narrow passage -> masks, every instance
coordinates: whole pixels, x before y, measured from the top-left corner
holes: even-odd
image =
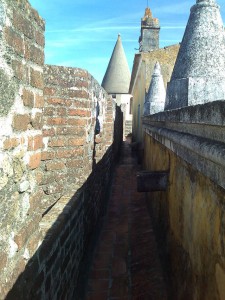
[[[137,192],[136,183],[136,174],[139,168],[135,158],[132,155],[130,146],[127,140],[123,145],[122,157],[119,165],[117,165],[114,177],[111,196],[107,213],[99,239],[96,248],[92,266],[90,272],[85,300],[114,300],[118,299],[143,300],[167,300],[166,286],[164,282],[155,239],[150,217],[145,202],[145,194]]]

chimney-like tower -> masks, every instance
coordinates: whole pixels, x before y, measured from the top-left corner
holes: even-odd
[[[195,5],[191,8],[191,12],[178,55],[172,75],[170,83],[168,83],[166,105],[165,109],[172,109],[177,108],[225,99],[225,34],[224,27],[219,8],[215,0],[197,0]]]
[[[163,78],[161,73],[161,69],[160,64],[156,62],[153,73],[152,78],[148,92],[146,96],[146,99],[144,105],[144,113],[143,111],[144,116],[149,115],[151,115],[159,112],[164,111],[166,93],[164,85]]]
[[[148,52],[157,49],[159,49],[159,34],[160,28],[159,21],[157,18],[153,18],[150,8],[146,8],[144,17],[141,20],[141,35],[139,38],[139,51],[142,52]]]

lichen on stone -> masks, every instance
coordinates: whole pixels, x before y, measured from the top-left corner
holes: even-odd
[[[14,79],[9,79],[9,78],[4,72],[1,68],[0,71],[0,87],[1,91],[0,96],[0,117],[6,116],[9,113],[10,109],[14,102],[15,96],[17,93],[18,95],[18,88],[17,84]]]

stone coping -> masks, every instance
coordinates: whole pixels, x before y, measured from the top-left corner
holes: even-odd
[[[178,109],[174,109],[162,112],[149,116],[143,118],[143,124],[150,124],[152,121],[157,122],[174,122],[178,123],[197,124],[203,124],[219,126],[225,126],[225,100],[219,100],[221,101],[216,101],[204,104],[180,108]]]
[[[162,144],[167,148],[173,152],[178,156],[190,164],[195,168],[213,181],[220,186],[225,189],[225,143],[220,142],[186,133],[184,133],[169,129],[160,127],[155,127],[144,123],[144,128],[145,132],[151,136],[156,140]]]
[[[146,133],[165,146],[205,175],[222,187],[225,188],[225,132],[225,100],[203,104],[166,111],[149,116],[143,117],[143,127]]]

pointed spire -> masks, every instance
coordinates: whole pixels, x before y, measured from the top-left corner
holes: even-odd
[[[163,78],[161,72],[161,68],[159,62],[156,62],[153,73],[151,82],[148,93],[146,97],[146,100],[144,104],[144,116],[154,114],[164,110],[166,93],[164,85]]]
[[[195,5],[191,8],[191,12],[181,45],[172,75],[170,83],[168,85],[168,91],[166,109],[176,108],[191,105],[200,104],[217,100],[224,99],[225,95],[225,34],[224,27],[219,8],[215,0],[197,0]]]
[[[115,46],[109,63],[104,77],[102,83],[102,87],[110,94],[124,94],[128,93],[129,89],[130,79],[131,76],[127,60],[122,43],[120,34],[118,34],[118,38]]]

